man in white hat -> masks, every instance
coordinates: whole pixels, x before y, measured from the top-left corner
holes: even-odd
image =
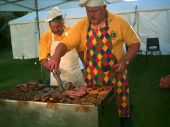
[[[122,127],[132,127],[132,123],[130,119],[129,94],[129,89],[128,82],[126,76],[127,72],[127,68],[130,62],[136,54],[140,47],[140,40],[139,38],[133,29],[124,18],[121,17],[106,10],[106,6],[103,0],[80,0],[80,7],[86,7],[87,17],[78,22],[69,33],[67,37],[64,39],[62,41],[57,47],[54,54],[51,58],[48,63],[50,68],[55,70],[57,72],[60,59],[67,51],[69,51],[75,47],[80,52],[84,52],[84,62],[85,66],[84,73],[84,79],[88,87],[93,87],[101,85],[113,85],[116,90],[116,100],[120,121]],[[125,54],[123,46],[125,43],[129,48]]]
[[[50,12],[49,10],[47,17],[46,16],[46,21],[49,22],[50,29],[44,33],[43,34],[40,40],[39,57],[40,62],[43,67],[49,70],[50,70],[50,68],[48,64],[48,57],[50,58],[51,54],[52,56],[56,47],[60,42],[61,40],[67,36],[67,33],[70,29],[70,27],[68,27],[64,26],[64,21],[63,16],[59,8],[58,7],[54,7]],[[71,82],[75,85],[82,85],[84,84],[83,75],[81,71],[80,65],[79,62],[79,57],[77,52],[75,48],[67,53],[66,54],[61,60],[59,70],[60,70],[60,74],[61,80],[67,82]],[[50,80],[50,85],[58,85],[56,80],[54,77],[52,71],[50,75],[50,76],[47,74],[47,78],[44,79],[48,82],[48,80]],[[48,77],[50,77],[51,78],[49,79],[48,79]],[[47,71],[44,72],[48,73]]]

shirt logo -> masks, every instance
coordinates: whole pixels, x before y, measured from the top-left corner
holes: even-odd
[[[116,32],[114,31],[112,31],[110,35],[112,39],[115,39],[116,37]]]

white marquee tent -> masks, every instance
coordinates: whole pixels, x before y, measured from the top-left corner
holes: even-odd
[[[140,37],[141,41],[141,50],[145,51],[146,47],[146,38],[151,37],[159,37],[160,45],[163,54],[170,54],[170,1],[168,0],[141,0],[143,1],[126,2],[122,2],[110,4],[107,5],[108,10],[124,16],[134,28]],[[21,59],[34,58],[38,57],[38,43],[39,45],[38,37],[36,21],[36,13],[34,12],[20,18],[13,20],[9,22],[11,34],[12,47],[13,51],[13,58],[16,59]],[[62,13],[64,14],[66,23],[68,25],[73,25],[80,19],[85,17],[86,16],[85,9],[83,8],[72,8],[68,9],[62,9]],[[48,12],[44,11],[40,11],[39,16],[40,34],[45,31],[48,27],[48,23],[47,22],[46,24],[44,20]]]

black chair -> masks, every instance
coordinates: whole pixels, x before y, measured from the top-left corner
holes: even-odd
[[[153,52],[159,52],[160,58],[161,60],[161,52],[159,42],[159,38],[147,38],[146,51],[146,62],[148,58],[147,57],[147,56],[150,51],[151,55],[153,55]]]

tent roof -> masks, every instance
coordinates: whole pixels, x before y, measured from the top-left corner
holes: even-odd
[[[1,0],[0,3],[0,11],[29,11],[44,10],[48,9],[54,6],[60,6],[66,8],[68,7],[69,8],[78,6],[78,1],[74,0]],[[36,6],[36,1],[38,6],[37,8]],[[66,6],[63,6],[64,5]]]
[[[0,0],[0,11],[34,11],[39,10],[37,11],[44,10],[48,10],[55,6],[59,6],[61,8],[70,8],[79,7],[79,0]],[[107,0],[108,3],[117,2],[124,1],[122,0]],[[34,6],[36,5],[37,2],[38,7]]]
[[[0,0],[0,11],[40,11],[49,10],[53,7],[55,6],[59,6],[61,9],[70,8],[75,8],[79,7],[79,0]],[[122,10],[126,10],[127,8],[131,8],[133,5],[138,3],[138,9],[145,7],[145,10],[151,6],[152,6],[156,9],[157,8],[161,8],[159,7],[163,6],[165,10],[165,8],[170,8],[169,4],[170,2],[170,0],[136,0],[130,0],[134,2],[122,2],[127,0],[104,0],[108,3],[115,3],[114,9],[116,5],[116,10],[120,9],[120,12],[122,8]],[[37,1],[37,5],[38,7],[34,6],[36,5],[36,1]],[[120,5],[119,2],[121,2],[122,3]]]
[[[137,5],[137,10],[140,11],[145,11],[160,10],[170,9],[170,0],[137,0],[139,1],[125,2],[113,3],[108,5],[108,9],[111,10],[116,13],[124,13],[135,12],[135,9]]]
[[[85,9],[83,8],[73,8],[71,9],[61,9],[62,12],[64,16],[64,18],[82,18],[86,16]],[[26,15],[19,18],[13,20],[8,23],[10,24],[16,24],[25,23],[32,22],[36,22],[36,12],[31,12],[33,13],[30,13]],[[39,16],[39,22],[44,21],[45,21],[45,17],[47,16],[48,12],[49,11],[40,11],[38,12]],[[78,12],[80,13],[77,13]]]
[[[164,1],[158,0],[143,0],[141,1],[127,2],[123,2],[108,4],[107,8],[111,11],[119,14],[124,13],[135,12],[135,8],[137,5],[137,10],[140,11],[148,11],[157,10],[170,9],[170,1],[168,0],[162,0]],[[85,9],[83,8],[78,7],[78,8],[61,9],[62,12],[65,18],[82,18],[86,16]],[[36,14],[37,13],[33,12],[29,14],[14,20],[10,21],[9,24],[16,24],[21,23],[34,22],[36,21],[35,16],[36,18]],[[39,21],[43,21],[47,14],[47,11],[39,11]]]

